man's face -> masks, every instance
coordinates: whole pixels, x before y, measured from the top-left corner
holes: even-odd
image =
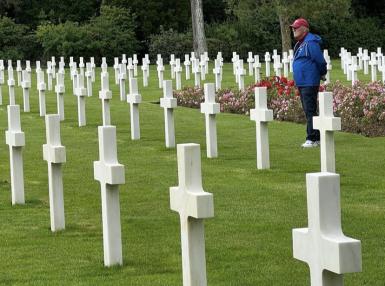
[[[293,34],[295,39],[298,40],[298,39],[302,39],[305,34],[307,30],[305,26],[301,26],[297,28],[292,27]]]

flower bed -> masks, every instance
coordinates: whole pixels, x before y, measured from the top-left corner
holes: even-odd
[[[382,83],[378,82],[366,84],[358,82],[354,87],[342,85],[338,80],[336,83],[326,86],[321,86],[320,91],[324,90],[333,92],[334,98],[334,109],[335,115],[341,117],[343,131],[358,133],[368,136],[381,136],[385,135],[385,87]],[[298,90],[294,87],[294,82],[283,77],[271,77],[263,80],[259,83],[248,86],[245,90],[241,92],[237,90],[227,89],[222,89],[217,92],[216,97],[216,101],[220,104],[221,112],[228,112],[248,115],[251,108],[254,108],[255,103],[254,98],[254,87],[267,86],[268,96],[268,108],[272,109],[276,120],[292,121],[301,123],[305,122],[305,116],[302,107]],[[199,108],[204,99],[203,89],[194,87],[186,87],[181,91],[173,93],[177,99],[178,105],[195,108]]]

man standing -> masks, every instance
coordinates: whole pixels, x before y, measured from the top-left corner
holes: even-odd
[[[319,130],[313,130],[313,116],[317,116],[317,97],[319,89],[320,81],[327,74],[326,62],[323,56],[320,45],[322,41],[319,36],[309,32],[309,25],[306,19],[300,18],[294,21],[291,26],[296,42],[294,49],[293,74],[295,83],[299,91],[302,104],[305,114],[307,122],[307,133],[306,140],[302,147],[306,148],[319,146],[320,135]]]

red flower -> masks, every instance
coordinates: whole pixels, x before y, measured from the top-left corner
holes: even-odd
[[[288,82],[288,86],[292,87],[293,85],[294,87],[294,80],[289,80]]]
[[[319,88],[319,92],[321,92],[325,91],[325,87],[322,85],[320,85]]]

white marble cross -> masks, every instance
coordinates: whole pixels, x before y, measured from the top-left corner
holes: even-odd
[[[215,87],[214,83],[205,83],[204,88],[205,102],[201,104],[201,113],[205,113],[206,135],[207,158],[214,158],[218,157],[217,144],[217,139],[216,118],[216,114],[220,112],[220,104],[215,102]]]
[[[205,249],[204,228],[204,223],[203,219],[214,217],[213,194],[203,191],[201,173],[201,163],[200,148],[199,144],[191,144],[178,144],[177,149],[178,171],[178,187],[170,187],[170,206],[171,210],[178,212],[180,217],[182,258],[183,286],[207,286],[206,269]]]
[[[201,75],[201,79],[203,82],[206,78],[206,61],[204,55],[205,54],[202,54],[200,60],[199,64],[200,68]]]
[[[64,69],[61,69],[59,68],[56,78],[55,93],[56,91],[57,97],[57,113],[59,116],[61,121],[63,121],[65,119],[64,110],[64,95],[65,91],[64,78]]]
[[[86,80],[87,92],[87,96],[90,97],[92,96],[92,75],[93,75],[91,63],[86,63],[86,70],[85,74]]]
[[[345,236],[342,231],[341,224],[340,189],[340,179],[338,174],[323,172],[319,173],[306,174],[307,198],[308,222],[308,228],[293,229],[292,233],[293,239],[293,257],[308,264],[310,269],[311,286],[343,286],[343,273],[360,272],[362,268],[361,263],[361,242]]]
[[[54,56],[52,56],[51,58],[51,62],[52,76],[54,80],[56,77],[56,61]]]
[[[243,91],[244,89],[244,77],[246,74],[246,70],[244,68],[243,61],[241,58],[238,62],[237,74],[238,76],[238,86],[240,91]]]
[[[254,60],[252,52],[248,52],[248,59],[247,57],[248,67],[249,75],[252,76],[253,74],[253,66]]]
[[[363,53],[363,49],[364,48],[360,47],[359,46],[357,55],[358,63],[358,69],[361,70],[363,66],[362,65]]]
[[[358,80],[358,76],[357,72],[359,68],[358,64],[357,63],[357,56],[352,56],[351,60],[350,71],[351,69],[351,74],[352,86],[354,86],[359,79]]]
[[[266,77],[270,77],[270,67],[271,57],[269,52],[266,52],[265,55],[265,65],[266,73]]]
[[[313,117],[313,128],[320,130],[321,147],[320,145],[321,157],[321,172],[328,172],[335,173],[335,159],[334,136],[334,131],[341,130],[341,118],[333,116],[333,94],[330,92],[319,92],[319,116]]]
[[[95,65],[94,57],[90,57],[90,68],[92,76],[91,75],[92,81],[93,82],[95,82],[96,76],[95,72],[96,68],[96,63]]]
[[[31,86],[31,80],[30,75],[27,70],[23,70],[22,73],[21,86],[23,90],[23,102],[24,112],[30,112],[30,108],[29,93]]]
[[[66,162],[66,151],[64,146],[62,146],[60,136],[60,116],[55,114],[55,115],[45,115],[46,133],[46,137],[47,143],[43,145],[43,158],[48,164],[49,197],[51,229],[53,232],[65,229],[64,201],[63,194],[62,164]]]
[[[22,71],[21,60],[17,60],[17,65],[16,69],[17,75],[17,84],[20,88],[21,85],[22,79]]]
[[[113,66],[115,74],[115,84],[118,85],[119,85],[119,78],[120,72],[119,59],[120,58],[116,57],[114,59],[114,66]]]
[[[371,67],[371,81],[373,82],[377,81],[377,67],[376,69],[377,64],[376,53],[374,52],[371,53],[371,58],[369,62],[369,64]]]
[[[158,76],[159,88],[162,88],[163,86],[164,71],[165,69],[163,63],[163,59],[161,58],[159,58],[157,62],[157,72]]]
[[[78,123],[79,127],[87,125],[86,124],[86,104],[85,99],[87,95],[87,91],[85,87],[84,86],[84,77],[80,72],[77,76],[77,86],[75,92],[76,97],[77,95],[78,109]]]
[[[160,106],[165,109],[164,110],[165,130],[165,142],[166,148],[174,148],[175,146],[175,131],[174,122],[173,109],[177,107],[177,99],[173,98],[172,81],[173,80],[165,80],[163,83],[163,98],[160,99]]]
[[[138,68],[137,70],[138,63],[138,59],[136,54],[133,54],[133,59],[134,73],[134,77],[137,77],[138,71],[137,72]]]
[[[77,63],[75,62],[72,63],[71,76],[73,89],[73,93],[76,97],[76,90],[78,82],[78,78]]]
[[[236,76],[237,65],[238,63],[239,57],[236,52],[232,52],[232,59],[231,59],[233,66],[233,75]]]
[[[201,86],[200,81],[201,76],[200,75],[201,71],[200,70],[200,66],[198,58],[197,60],[196,58],[193,62],[193,67],[194,79],[194,83],[195,87],[199,87]]]
[[[184,60],[185,72],[186,80],[189,80],[190,78],[190,67],[191,63],[189,59],[189,55],[187,54],[185,54],[185,62]]]
[[[261,64],[259,60],[259,55],[255,55],[254,57],[254,61],[253,65],[254,71],[255,83],[259,83],[261,80],[261,76],[260,72],[261,74],[260,68],[261,70]]]
[[[103,126],[111,125],[110,112],[109,100],[113,99],[112,98],[112,93],[110,89],[109,88],[109,75],[107,71],[107,67],[102,71],[101,76],[101,89],[99,92],[99,97],[102,101],[102,114]]]
[[[250,109],[250,119],[256,122],[256,139],[257,161],[257,169],[270,169],[269,149],[268,126],[267,127],[268,122],[273,120],[273,111],[267,108],[267,87],[255,87],[255,109]]]
[[[127,63],[127,61],[126,54],[122,54],[122,63],[126,65]]]
[[[120,66],[119,80],[120,82],[120,100],[126,100],[126,87],[125,82],[127,78],[127,72],[126,65],[125,63],[121,63]]]
[[[174,66],[175,68],[175,56],[176,55],[172,54],[170,56],[169,66],[170,65],[171,78],[174,79],[175,77]]]
[[[275,59],[274,62],[273,67],[275,71],[275,75],[279,77],[283,76],[282,75],[282,66],[281,59],[280,55],[276,55],[274,59]]]
[[[129,57],[128,60],[127,68],[128,74],[128,80],[131,80],[129,79],[134,77],[134,70],[133,61],[131,57]]]
[[[47,61],[47,71],[46,69],[47,75],[47,87],[48,91],[51,91],[52,89],[52,77],[53,79],[52,75],[53,71],[52,70],[52,65],[50,61]]]
[[[99,146],[99,161],[94,161],[94,176],[95,180],[99,181],[101,186],[102,215],[103,229],[104,265],[108,267],[110,266],[123,264],[122,253],[121,231],[120,216],[119,185],[124,184],[125,182],[125,171],[124,166],[118,163],[117,157],[116,126],[98,126]]]
[[[22,149],[25,144],[25,137],[24,132],[21,131],[20,110],[19,105],[7,105],[8,117],[8,129],[6,132],[6,144],[9,145],[10,159],[11,186],[12,205],[25,203],[24,190],[24,179],[23,164]]]
[[[84,59],[85,58],[81,57],[79,59],[79,73],[83,75],[84,78],[85,73],[84,69],[85,65],[84,63]]]
[[[368,67],[370,58],[368,54],[368,50],[366,49],[364,49],[363,54],[363,59],[362,57],[363,63],[364,73],[366,76],[369,72],[369,70]]]
[[[138,87],[137,78],[131,78],[129,84],[129,93],[127,96],[127,101],[130,105],[130,114],[131,134],[131,138],[132,140],[136,140],[140,139],[140,134],[139,113],[139,104],[140,104],[142,100],[141,96],[138,92]]]
[[[221,88],[221,70],[220,61],[219,59],[215,59],[214,62],[215,66],[213,70],[213,71],[215,78],[215,87],[216,91],[220,90]]]
[[[16,104],[15,97],[15,83],[13,71],[12,62],[10,61],[8,61],[8,81],[7,81],[9,89],[9,103],[10,105],[14,105]]]
[[[145,58],[143,59],[143,63],[141,67],[143,75],[143,86],[146,87],[148,86],[149,69],[149,66]]]
[[[39,96],[39,115],[42,117],[46,115],[46,102],[45,98],[46,86],[44,77],[44,73],[42,69],[41,69],[37,71],[37,75],[38,79],[37,84]]]
[[[181,82],[181,78],[182,68],[179,57],[178,59],[175,60],[175,66],[174,70],[176,79],[176,90],[181,90],[182,87]]]

